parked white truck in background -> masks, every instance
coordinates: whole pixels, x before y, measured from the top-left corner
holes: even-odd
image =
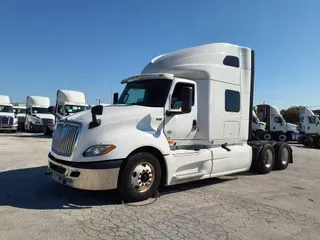
[[[256,114],[254,110],[252,110],[252,124],[251,128],[252,133],[252,137],[257,137],[258,139],[260,135],[266,131],[266,125],[265,123],[260,121]]]
[[[9,96],[4,95],[0,95],[0,131],[3,131],[16,132],[18,127],[18,120],[15,115],[12,104],[11,104]]]
[[[319,115],[315,115],[312,110],[306,107],[302,107],[299,111],[299,129],[300,131],[299,142],[303,143],[306,146],[311,147],[320,148],[320,120]]]
[[[25,126],[25,130],[32,132],[42,132],[44,124],[53,123],[54,119],[54,116],[50,113],[48,112],[48,108],[50,105],[50,100],[48,97],[38,96],[28,96],[26,102],[26,109],[27,107],[26,113]]]
[[[109,106],[95,106],[90,110],[74,114],[58,122],[53,137],[51,150],[48,156],[48,173],[55,181],[71,187],[90,190],[118,189],[125,201],[138,201],[147,199],[155,194],[160,184],[171,185],[246,171],[251,169],[259,173],[268,173],[273,169],[285,169],[293,160],[291,147],[285,142],[251,141],[251,132],[254,80],[254,51],[248,48],[224,43],[215,43],[184,49],[156,57],[144,68],[140,75],[130,77],[120,82],[126,85],[118,101]],[[49,109],[54,112],[54,105]]]
[[[295,137],[297,133],[298,135],[298,126],[294,124],[290,123],[286,123],[285,119],[284,118],[281,114],[279,110],[274,106],[266,104],[259,104],[261,105],[257,105],[257,109],[258,115],[259,120],[266,123],[266,131],[260,133],[259,138],[263,140],[268,140],[268,141],[272,139],[279,141],[287,141],[296,140]]]
[[[24,103],[13,103],[13,110],[18,120],[18,130],[22,130],[23,132],[25,125],[24,127],[26,116],[26,104]]]
[[[71,90],[58,90],[57,93],[55,111],[54,115],[59,118],[83,111],[88,109],[89,108],[87,103],[86,102],[85,94],[83,92]],[[44,125],[44,134],[47,135],[51,135],[53,132],[55,124],[56,118],[53,123]]]

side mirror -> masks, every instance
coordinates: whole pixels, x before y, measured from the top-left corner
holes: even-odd
[[[52,114],[54,114],[56,110],[56,107],[55,106],[51,106],[48,108],[48,112]]]
[[[190,113],[192,108],[192,100],[193,94],[192,87],[183,87],[181,91],[182,91],[181,94],[182,100],[181,105],[181,109],[182,113]]]
[[[89,129],[94,128],[100,125],[101,123],[101,119],[97,119],[96,115],[102,115],[103,111],[103,106],[101,105],[97,105],[93,107],[92,107],[91,111],[92,115],[92,120],[89,124]]]
[[[118,98],[119,94],[118,93],[114,93],[113,96],[113,104],[116,104],[118,102]]]
[[[93,107],[92,106],[91,113],[94,115],[102,115],[103,111],[103,106],[101,105],[97,105]]]

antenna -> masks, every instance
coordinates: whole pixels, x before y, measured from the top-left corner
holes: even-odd
[[[111,104],[113,100],[112,87],[112,82],[110,79],[110,92]]]

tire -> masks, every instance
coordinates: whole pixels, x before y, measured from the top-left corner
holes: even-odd
[[[285,142],[281,143],[277,143],[274,147],[275,149],[275,161],[274,168],[278,170],[285,170],[288,166],[289,165],[292,154],[290,146]]]
[[[311,137],[308,137],[304,138],[304,139],[302,143],[304,146],[309,147],[313,147],[314,145],[314,139]]]
[[[263,136],[264,131],[263,131],[259,129],[256,131],[256,137],[259,139],[261,139]]]
[[[257,173],[262,174],[266,174],[273,170],[274,165],[275,161],[275,153],[274,149],[272,145],[268,143],[264,145],[259,155],[256,163],[256,167],[255,169]]]
[[[272,137],[271,133],[267,132],[266,131],[263,135],[263,138],[262,139],[266,141],[270,141],[272,138]]]
[[[47,128],[49,127],[44,126],[44,128],[43,132],[45,136],[49,136],[52,135],[51,131]]]
[[[315,138],[314,136],[313,143],[314,148],[320,149],[320,136],[316,136]]]
[[[282,133],[280,133],[277,138],[280,142],[286,142],[287,138],[286,134]]]
[[[133,202],[146,200],[155,195],[160,184],[161,176],[161,167],[159,162],[157,158],[151,154],[147,152],[140,152],[128,157],[123,164],[120,171],[118,182],[118,190],[123,197],[124,201]]]
[[[32,123],[30,123],[29,126],[29,131],[33,133],[34,132],[34,128]]]

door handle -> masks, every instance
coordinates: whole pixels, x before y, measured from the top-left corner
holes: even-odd
[[[227,147],[227,143],[225,143],[221,145],[222,148],[228,151],[231,151],[231,149]]]

